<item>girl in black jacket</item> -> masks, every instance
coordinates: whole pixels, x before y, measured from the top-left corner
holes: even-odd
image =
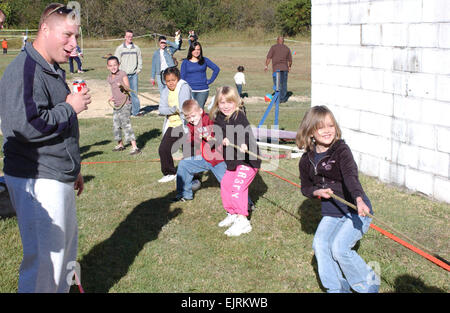
[[[323,286],[330,292],[350,292],[350,288],[358,292],[378,292],[379,286],[379,279],[375,273],[352,248],[356,243],[369,228],[371,220],[367,213],[372,211],[370,202],[363,190],[358,178],[358,170],[350,149],[341,138],[341,131],[331,111],[326,106],[314,106],[306,113],[300,125],[297,135],[297,144],[300,149],[306,149],[299,163],[302,194],[309,198],[317,197],[321,199],[322,219],[317,229],[313,242],[313,247],[317,261],[319,275]],[[358,210],[357,212],[331,197],[333,193],[356,205]]]
[[[248,120],[242,109],[242,101],[236,89],[231,87],[226,86],[218,89],[216,93],[214,104],[210,113],[210,117],[214,122],[216,127],[214,132],[216,140],[224,146],[223,151],[223,156],[227,169],[221,181],[221,196],[224,208],[227,212],[227,217],[219,223],[220,227],[231,226],[225,233],[228,236],[240,236],[241,234],[250,232],[252,228],[248,219],[248,188],[256,175],[261,163],[259,159],[254,156],[258,153],[257,144]],[[246,153],[248,151],[253,153]]]

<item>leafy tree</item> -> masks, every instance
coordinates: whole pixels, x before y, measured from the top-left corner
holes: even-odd
[[[153,32],[169,34],[173,35],[176,29],[181,29],[185,35],[189,29],[193,29],[200,34],[216,31],[227,30],[239,31],[251,28],[258,30],[271,31],[278,25],[283,25],[287,29],[294,29],[294,31],[286,31],[286,33],[293,33],[297,31],[295,27],[289,26],[297,17],[288,14],[293,2],[303,2],[299,0],[283,0],[284,7],[278,6],[279,2],[271,0],[138,0],[76,0],[80,3],[83,32],[90,37],[116,36],[123,35],[124,30],[131,29],[138,35]],[[40,16],[45,6],[52,2],[58,1],[65,4],[69,0],[0,0],[0,6],[7,14],[6,25],[11,28],[37,28]],[[275,13],[281,23],[276,23]],[[294,10],[298,10],[297,6],[293,6]],[[308,4],[309,0],[302,0]]]
[[[311,24],[311,0],[288,0],[280,3],[277,8],[277,13],[276,15],[277,23],[281,30],[283,34],[288,35],[293,35],[305,32],[310,30]]]

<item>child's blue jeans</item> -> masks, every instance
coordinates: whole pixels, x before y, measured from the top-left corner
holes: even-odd
[[[186,199],[193,199],[192,182],[194,174],[210,170],[214,175],[219,183],[220,183],[226,171],[226,163],[222,162],[214,166],[210,163],[205,160],[201,155],[194,156],[185,158],[179,162],[177,170],[177,197],[182,197]],[[249,207],[250,206],[254,205],[249,195],[248,200]]]
[[[350,292],[350,287],[357,292],[365,293],[378,292],[379,286],[379,279],[374,272],[357,253],[352,249],[357,242],[362,238],[363,234],[367,232],[371,222],[371,217],[361,217],[356,214],[349,213],[341,217],[324,216],[320,222],[313,240],[313,247],[318,266],[319,275],[322,285],[331,293]]]
[[[236,86],[239,96],[242,97],[242,93],[243,85],[241,84],[236,84]]]
[[[215,166],[205,160],[202,156],[198,155],[198,156],[189,157],[184,159],[179,162],[177,170],[177,197],[183,197],[186,199],[193,199],[192,182],[194,174],[210,170],[215,176],[220,183],[224,174],[226,170],[226,166],[225,162],[221,162]]]

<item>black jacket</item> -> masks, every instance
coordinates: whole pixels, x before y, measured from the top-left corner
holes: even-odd
[[[249,150],[255,154],[259,155],[259,150],[249,122],[244,112],[240,111],[232,114],[232,115],[227,121],[225,115],[221,112],[218,113],[214,123],[220,127],[221,131],[215,130],[215,137],[218,143],[222,143],[223,138],[226,138],[233,144],[240,147],[244,143],[246,144]],[[223,147],[223,157],[227,166],[227,170],[234,171],[240,165],[245,165],[254,168],[260,168],[261,164],[261,160],[247,153],[243,153],[239,150],[231,146]]]
[[[314,158],[315,152],[311,151],[303,154],[300,160],[299,165],[302,194],[309,198],[313,198],[313,192],[318,189],[331,188],[335,194],[351,203],[356,204],[356,197],[362,197],[366,202],[367,197],[358,178],[358,169],[349,146],[342,140],[338,140],[328,149],[325,155],[318,162],[315,166]],[[322,204],[322,215],[341,216],[348,212],[355,212],[333,199],[325,200],[334,204],[335,209],[327,205],[325,209]]]

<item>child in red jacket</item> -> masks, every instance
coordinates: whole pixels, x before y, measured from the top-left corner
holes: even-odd
[[[207,140],[213,138],[213,123],[209,118],[209,116],[205,113],[196,100],[192,99],[184,102],[182,108],[183,113],[186,120],[189,131],[184,149],[185,154],[190,155],[179,162],[177,170],[177,197],[172,201],[185,201],[193,199],[192,184],[194,175],[201,172],[211,170],[220,183],[227,167],[223,161],[222,154],[213,149],[207,144]]]

